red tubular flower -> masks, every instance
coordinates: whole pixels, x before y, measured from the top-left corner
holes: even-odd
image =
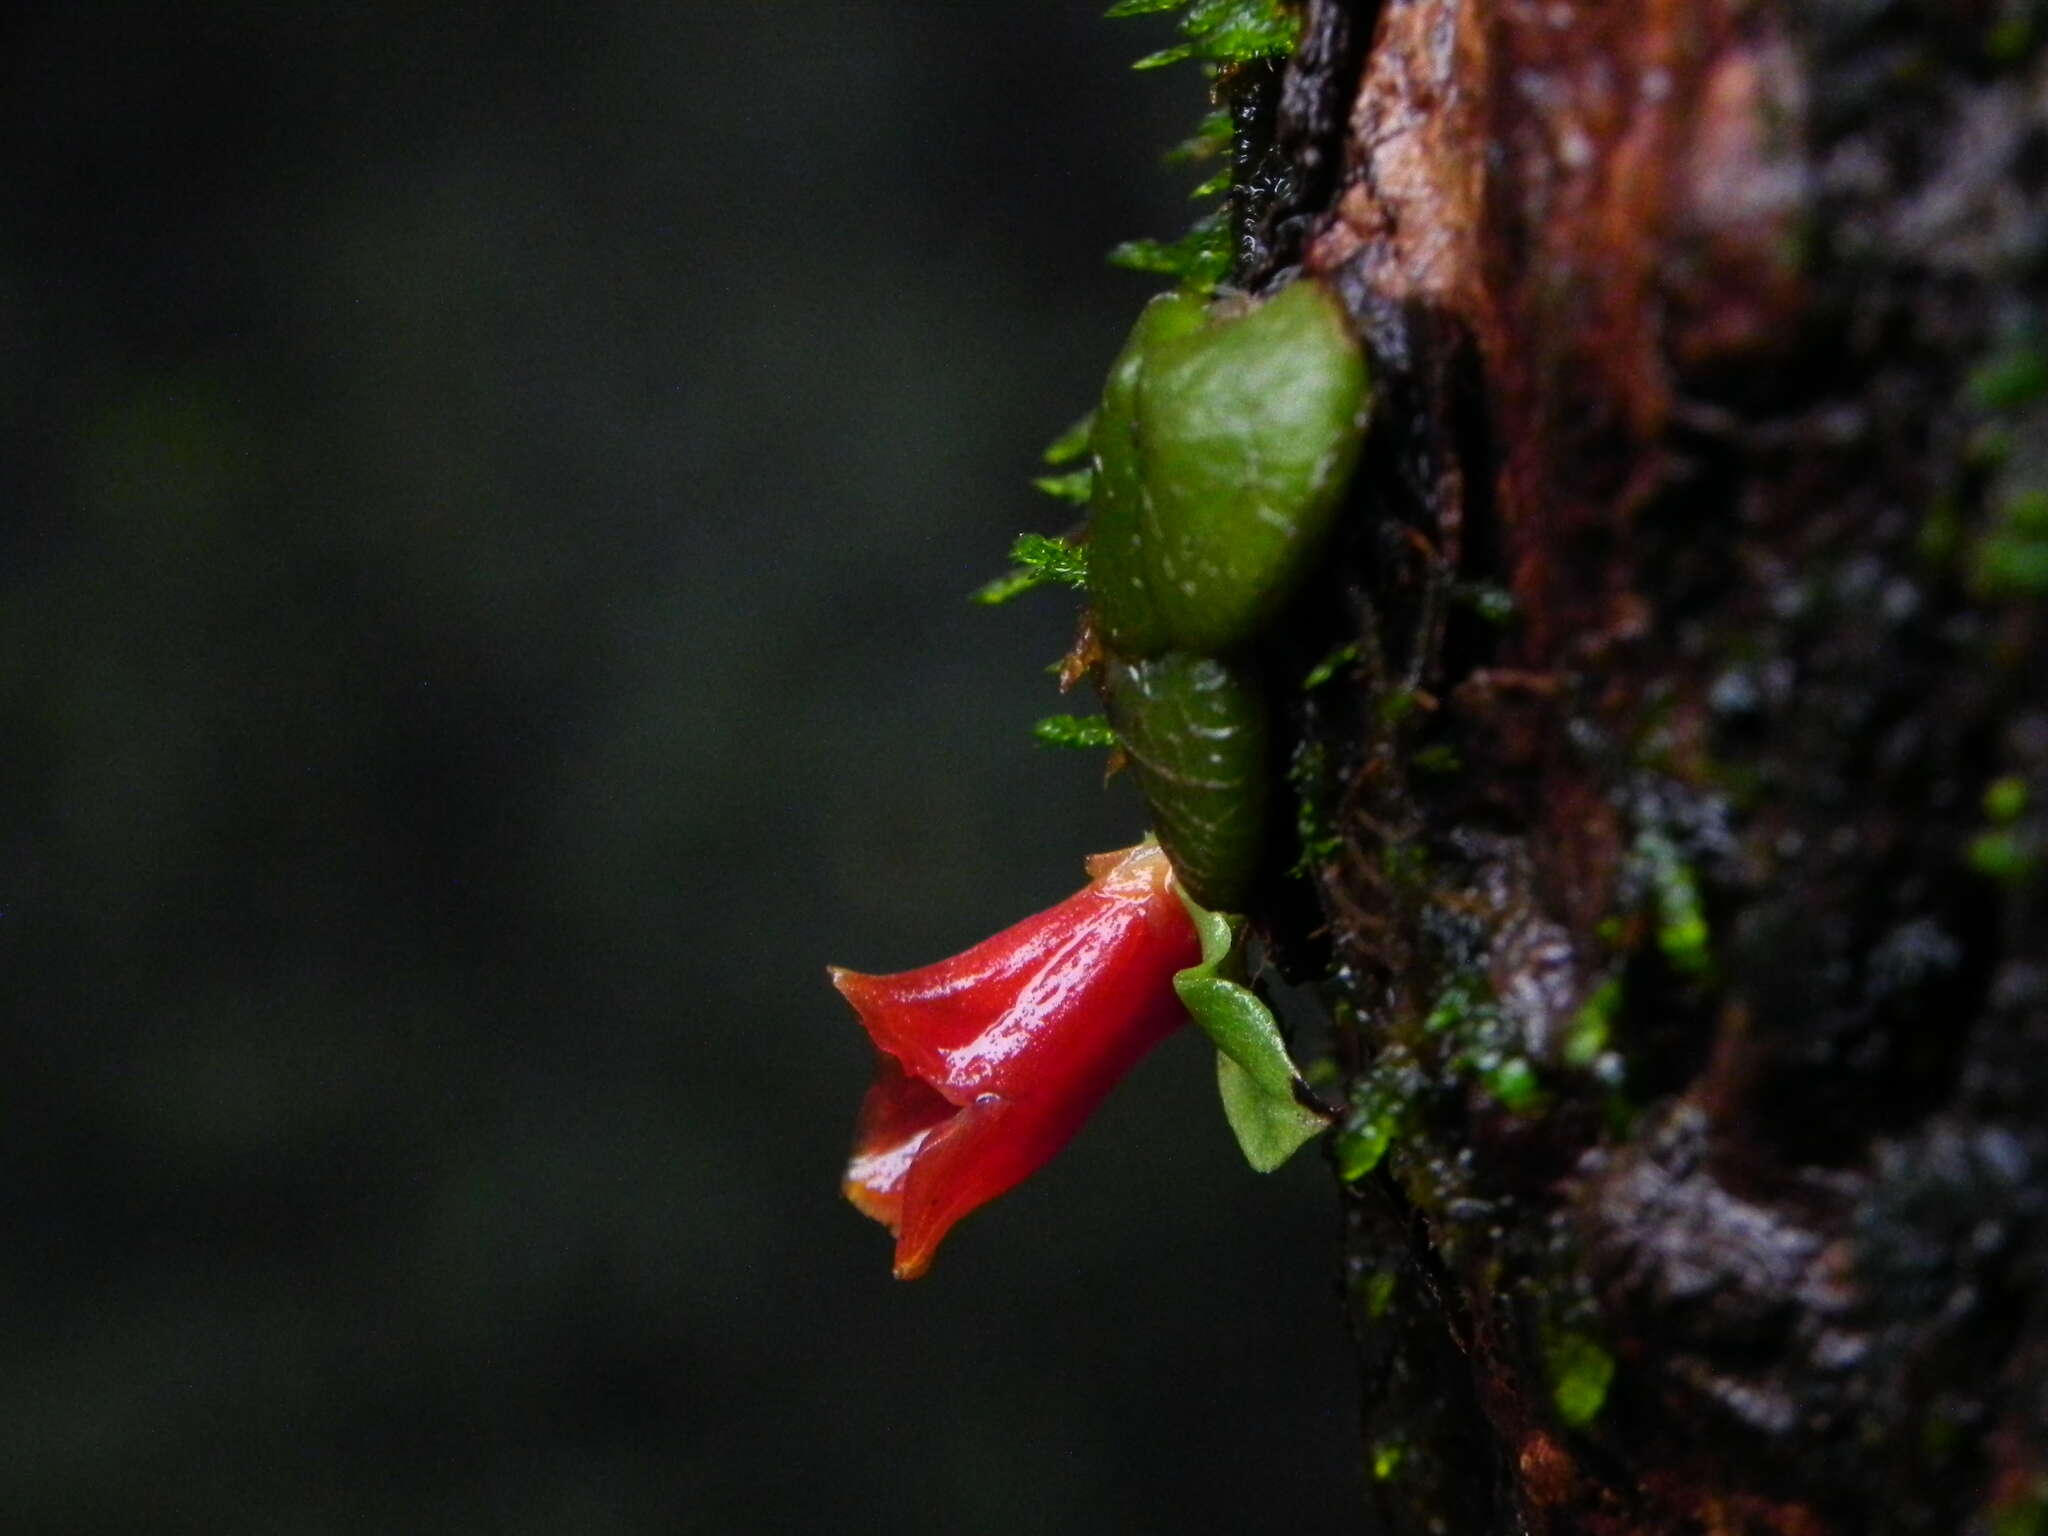
[[[843,1188],[849,1201],[896,1234],[895,1275],[908,1280],[924,1273],[944,1235],[964,1215],[1010,1189],[1058,1152],[1123,1073],[1186,1018],[1171,981],[1201,954],[1193,923],[1172,885],[1166,855],[1150,843],[1087,860],[1091,883],[1073,896],[948,960],[881,978],[831,967],[832,981],[853,1006],[878,1050],[877,1073],[861,1108]]]

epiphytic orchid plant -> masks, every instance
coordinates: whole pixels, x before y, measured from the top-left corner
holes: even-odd
[[[1209,300],[1197,285],[1158,296],[1144,310],[1111,370],[1092,420],[1048,451],[1049,463],[1087,457],[1087,467],[1039,484],[1089,506],[1086,544],[1027,537],[1012,552],[1022,569],[977,595],[991,603],[1048,582],[1085,586],[1091,602],[1084,637],[1061,670],[1066,684],[1090,674],[1105,698],[1104,719],[1057,718],[1042,738],[1115,745],[1138,779],[1159,841],[1090,861],[1091,884],[1071,898],[948,961],[888,978],[832,971],[881,1054],[862,1112],[844,1187],[851,1201],[897,1234],[896,1274],[919,1276],[960,1217],[1013,1187],[1066,1143],[1122,1073],[1190,1014],[1216,1042],[1225,1114],[1254,1168],[1274,1168],[1330,1120],[1291,1063],[1273,1016],[1245,983],[1242,919],[1205,907],[1244,908],[1268,863],[1272,745],[1258,645],[1315,565],[1340,511],[1372,408],[1364,353],[1340,296],[1315,277],[1302,277],[1263,296]]]
[[[1124,1072],[1193,1013],[1218,1040],[1225,1107],[1254,1166],[1271,1168],[1328,1123],[1297,1077],[1270,1015],[1247,988],[1217,971],[1235,962],[1239,933],[1232,920],[1194,908],[1178,891],[1166,853],[1151,842],[1088,860],[1090,883],[1075,895],[946,961],[879,978],[834,967],[830,974],[878,1049],[877,1071],[860,1111],[843,1189],[853,1204],[896,1234],[895,1275],[908,1280],[926,1272],[941,1241],[960,1218],[1015,1186],[1062,1148]]]

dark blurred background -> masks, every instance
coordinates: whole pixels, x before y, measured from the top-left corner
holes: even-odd
[[[1017,532],[1067,520],[1026,485],[1038,448],[1083,410],[1149,284],[1102,263],[1114,240],[1181,229],[1190,177],[1157,162],[1203,110],[1196,71],[1129,72],[1166,26],[1104,21],[1091,3],[217,4],[34,6],[0,36],[0,409],[0,792],[0,1528],[8,1532],[1341,1531],[1355,1528],[1352,1379],[1335,1301],[1335,1205],[1316,1157],[1262,1180],[1240,1163],[1215,1104],[1210,1052],[1186,1035],[1162,1047],[1053,1167],[955,1232],[929,1280],[893,1283],[886,1235],[840,1202],[836,1185],[869,1050],[821,967],[900,968],[943,956],[1077,887],[1082,854],[1133,840],[1142,823],[1128,788],[1099,786],[1100,758],[1033,746],[1073,604],[1053,595],[989,613],[963,603]]]

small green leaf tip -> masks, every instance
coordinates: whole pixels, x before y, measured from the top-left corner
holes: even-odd
[[[1061,466],[1078,461],[1088,454],[1096,414],[1091,410],[1076,421],[1044,449],[1042,455],[1043,462],[1050,466]]]
[[[989,606],[1002,604],[1025,592],[1049,583],[1081,588],[1087,584],[1087,557],[1084,549],[1062,539],[1034,534],[1023,534],[1012,545],[1009,558],[1018,569],[983,586],[970,595],[970,601]]]
[[[1228,276],[1232,261],[1230,231],[1221,211],[1201,216],[1180,239],[1167,243],[1152,239],[1134,239],[1117,244],[1108,254],[1108,263],[1121,269],[1167,276],[1207,294]]]
[[[1258,1172],[1271,1172],[1286,1162],[1302,1145],[1328,1129],[1330,1122],[1289,1055],[1273,1014],[1242,980],[1243,919],[1204,909],[1175,884],[1194,922],[1202,949],[1201,963],[1175,974],[1174,989],[1193,1019],[1218,1048],[1218,1083],[1226,1117],[1249,1164]]]
[[[1304,691],[1312,691],[1329,683],[1341,672],[1353,667],[1360,659],[1360,649],[1356,641],[1336,646],[1307,673],[1301,685]]]
[[[1060,474],[1035,477],[1031,482],[1034,488],[1057,499],[1078,505],[1086,505],[1090,499],[1093,475],[1091,469],[1084,468]]]
[[[1043,717],[1034,724],[1033,734],[1041,744],[1054,747],[1099,749],[1114,748],[1119,741],[1105,717],[1064,714]]]

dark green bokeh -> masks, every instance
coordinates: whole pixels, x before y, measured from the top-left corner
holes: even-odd
[[[42,8],[0,40],[0,119],[13,215],[0,235],[0,403],[14,427],[0,463],[5,842],[0,844],[0,1147],[0,1525],[40,1532],[1350,1530],[1354,1419],[1334,1297],[1334,1207],[1314,1157],[1263,1181],[1243,1169],[1216,1105],[1210,1049],[1190,1032],[1159,1052],[1054,1167],[956,1232],[927,1282],[891,1282],[886,1239],[835,1192],[868,1049],[821,973],[827,959],[882,971],[934,959],[1071,890],[1083,856],[1140,830],[1129,790],[1100,791],[1097,759],[1032,746],[1072,603],[1048,594],[990,613],[963,601],[1022,528],[1056,529],[1069,512],[1027,489],[1036,449],[1089,403],[1146,286],[1100,264],[1115,239],[1179,227],[1181,181],[1153,163],[1201,109],[1192,71],[1125,72],[1164,29],[1100,21],[1095,6],[786,3],[427,7],[307,3]]]

